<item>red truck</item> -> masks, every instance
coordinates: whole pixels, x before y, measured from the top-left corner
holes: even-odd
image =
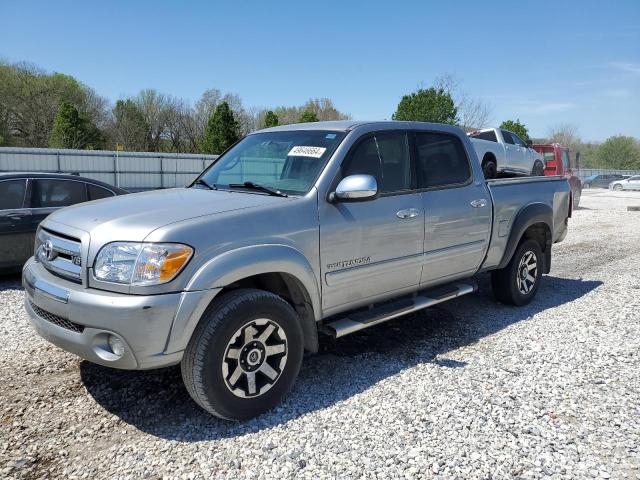
[[[573,170],[579,168],[579,162],[580,154],[576,151],[574,163],[571,160],[571,152],[569,148],[564,147],[556,143],[551,144],[533,144],[532,147],[535,151],[543,155],[545,164],[544,175],[547,176],[561,175],[566,177],[570,185],[572,193],[573,207],[574,209],[578,207],[580,201],[582,186],[580,179],[573,174]]]

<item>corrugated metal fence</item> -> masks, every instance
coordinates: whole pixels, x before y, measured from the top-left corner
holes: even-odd
[[[74,173],[115,185],[130,191],[135,191],[185,186],[218,156],[212,155],[136,152],[128,152],[30,148],[0,147],[0,172],[45,172]]]

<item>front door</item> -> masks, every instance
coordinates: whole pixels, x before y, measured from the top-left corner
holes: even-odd
[[[355,145],[345,159],[341,168],[340,178],[355,174],[369,174],[377,179],[380,196],[376,199],[358,202],[338,202],[332,204],[321,198],[319,207],[321,264],[323,308],[327,313],[360,304],[370,303],[392,292],[398,293],[417,288],[421,276],[424,232],[424,213],[420,193],[415,190],[416,181],[411,162],[409,135],[399,130],[366,135]]]
[[[501,130],[504,142],[507,169],[512,172],[520,172],[524,169],[522,167],[525,161],[524,152],[516,142],[512,136],[511,133],[505,130]]]
[[[417,158],[418,185],[422,191],[422,200],[425,213],[425,243],[424,264],[420,286],[425,287],[469,276],[475,273],[483,260],[489,240],[491,220],[491,201],[484,182],[475,182],[469,160],[463,145],[459,138],[453,135],[435,132],[415,132],[415,139]]]

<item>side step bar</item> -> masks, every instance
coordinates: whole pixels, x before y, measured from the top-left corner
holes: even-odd
[[[350,313],[327,324],[326,327],[331,334],[337,338],[422,309],[471,293],[477,290],[475,283],[456,283],[451,284],[423,291],[412,297],[405,297],[391,303],[385,303],[367,310]]]

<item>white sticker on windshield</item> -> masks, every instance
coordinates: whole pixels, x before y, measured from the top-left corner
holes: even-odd
[[[304,156],[308,157],[319,158],[323,155],[327,148],[322,147],[310,146],[294,146],[288,154],[288,156]]]

